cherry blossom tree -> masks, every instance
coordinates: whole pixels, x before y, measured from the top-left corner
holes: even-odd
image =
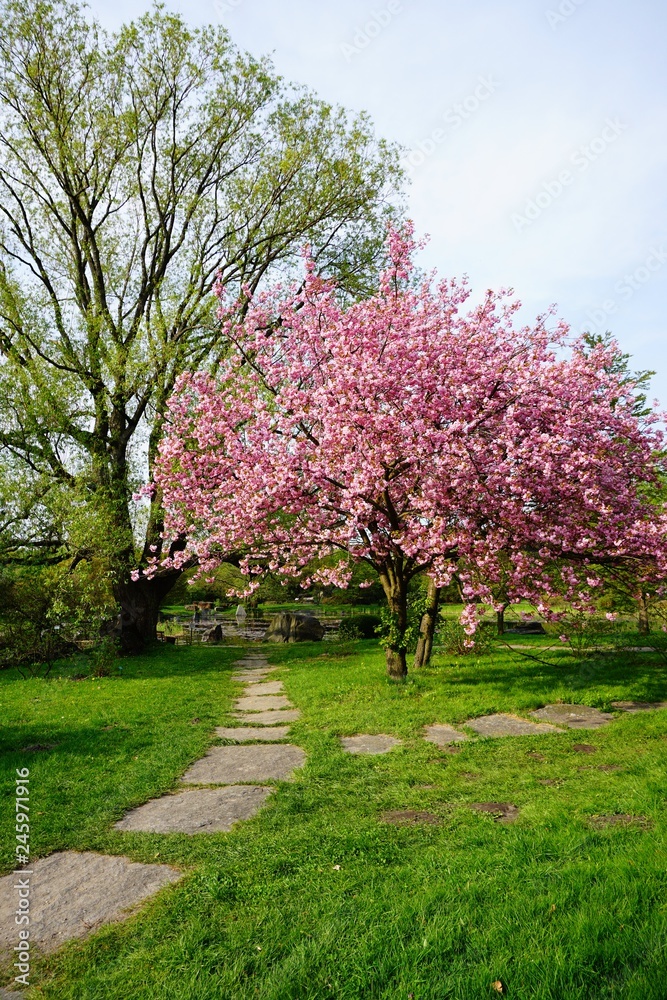
[[[501,581],[506,598],[542,601],[552,593],[585,603],[599,563],[630,559],[664,567],[667,518],[642,498],[642,485],[654,482],[663,465],[657,414],[636,415],[632,388],[610,370],[608,351],[618,350],[613,343],[585,350],[561,322],[549,331],[550,315],[539,317],[532,327],[516,325],[517,302],[507,293],[488,292],[478,306],[470,307],[467,283],[418,277],[413,264],[415,244],[410,227],[389,233],[386,266],[375,295],[353,305],[341,303],[333,284],[321,279],[308,258],[300,288],[276,288],[251,299],[243,321],[219,287],[224,331],[232,349],[216,374],[183,374],[169,404],[169,425],[157,465],[154,483],[164,494],[166,535],[188,540],[172,558],[176,565],[195,556],[204,575],[212,572],[229,552],[238,552],[251,589],[267,569],[310,584],[317,580],[345,586],[353,561],[364,560],[376,569],[386,595],[390,624],[386,640],[387,669],[392,678],[406,675],[407,591],[411,578],[424,571],[441,587],[458,572],[468,604],[461,621],[471,634],[477,626],[476,600],[493,601],[492,586]],[[313,561],[341,552],[337,565],[312,571]],[[157,559],[141,573],[155,572]]]

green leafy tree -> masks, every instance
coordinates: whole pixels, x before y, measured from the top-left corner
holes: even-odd
[[[305,89],[284,84],[267,61],[239,52],[222,27],[192,28],[160,6],[109,36],[74,3],[63,0],[0,0],[0,385],[0,445],[27,499],[34,494],[51,518],[51,529],[34,542],[66,543],[75,558],[91,552],[109,562],[116,597],[132,627],[145,637],[153,635],[159,604],[180,574],[166,571],[151,581],[131,582],[131,567],[162,547],[160,497],[156,495],[143,525],[135,522],[132,493],[150,474],[174,380],[185,369],[214,368],[224,352],[211,291],[217,278],[242,300],[270,274],[290,271],[307,241],[323,273],[336,274],[346,295],[363,294],[371,281],[400,179],[396,150],[375,138],[370,120],[323,103]],[[13,534],[29,548],[31,537]],[[28,521],[37,508],[28,502]]]

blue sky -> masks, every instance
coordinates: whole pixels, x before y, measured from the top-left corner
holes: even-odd
[[[667,59],[667,6],[657,0],[488,0],[394,0],[319,2],[312,0],[190,0],[166,5],[194,23],[223,22],[238,45],[256,54],[271,53],[278,70],[287,78],[310,85],[325,99],[370,112],[380,134],[406,147],[409,211],[419,233],[432,237],[419,262],[446,275],[468,274],[478,295],[488,288],[513,287],[523,302],[526,321],[553,303],[574,329],[612,330],[637,367],[654,369],[653,393],[667,408]],[[142,0],[89,0],[92,13],[111,29],[150,6]]]

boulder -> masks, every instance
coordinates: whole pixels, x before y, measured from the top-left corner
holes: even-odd
[[[544,635],[546,632],[541,622],[537,621],[528,621],[528,622],[505,624],[505,632],[512,634],[525,634],[523,635],[537,634]]]
[[[296,614],[288,612],[281,612],[273,617],[263,637],[263,641],[284,642],[315,641],[321,641],[324,635],[325,629],[319,620],[312,616],[305,614]]]
[[[218,624],[204,633],[203,640],[207,643],[214,644],[221,643],[223,639],[222,625]]]

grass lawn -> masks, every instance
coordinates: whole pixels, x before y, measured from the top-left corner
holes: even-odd
[[[75,681],[70,671],[43,681],[0,675],[2,874],[13,868],[13,769],[30,766],[33,855],[65,849],[92,850],[178,865],[187,876],[152,899],[138,915],[33,964],[31,996],[64,1000],[393,1000],[472,1000],[499,995],[490,984],[501,979],[507,996],[521,1000],[666,1000],[667,804],[667,710],[621,717],[605,729],[550,736],[476,740],[450,755],[419,737],[424,723],[454,723],[494,711],[523,712],[559,699],[608,709],[613,699],[667,700],[667,669],[647,653],[577,663],[562,656],[544,664],[500,649],[482,658],[436,659],[433,666],[397,686],[385,678],[382,652],[370,641],[339,645],[307,644],[267,649],[302,717],[292,728],[292,741],[306,749],[309,762],[292,783],[283,783],[258,816],[227,834],[193,836],[118,833],[111,826],[127,809],[174,788],[186,767],[204,753],[238,689],[231,680],[232,663],[241,651],[224,647],[159,647],[145,657],[123,661],[123,676]],[[405,742],[384,757],[356,757],[343,754],[336,737],[361,732],[394,734]],[[441,825],[395,827],[379,820],[384,810],[425,809],[441,818]],[[466,808],[467,802],[509,801],[521,808],[518,822],[506,826]],[[593,828],[589,817],[617,812],[646,817],[646,826]],[[30,744],[56,744],[51,750],[20,751]],[[598,748],[594,755],[572,750],[582,742]]]

